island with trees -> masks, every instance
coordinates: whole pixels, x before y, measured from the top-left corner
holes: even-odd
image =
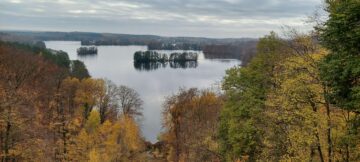
[[[148,71],[155,70],[159,68],[165,68],[169,65],[170,68],[175,68],[173,69],[181,68],[185,69],[186,68],[196,68],[197,64],[198,54],[193,52],[175,52],[168,55],[154,51],[149,50],[147,51],[138,51],[134,53],[134,68],[141,71]]]
[[[80,55],[96,55],[98,51],[97,47],[90,46],[92,47],[81,47],[77,49],[77,54]]]
[[[142,63],[149,62],[172,62],[170,61],[176,62],[195,61],[197,61],[198,57],[198,54],[193,52],[187,52],[179,53],[177,52],[171,53],[169,57],[168,58],[167,54],[162,54],[155,51],[138,51],[134,53],[134,62],[140,62],[138,63],[144,62]]]

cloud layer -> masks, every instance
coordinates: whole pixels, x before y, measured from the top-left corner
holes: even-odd
[[[265,34],[272,30],[278,31],[282,25],[287,25],[306,30],[311,28],[304,23],[307,17],[313,13],[316,7],[320,6],[322,0],[100,0],[33,0],[2,0],[0,3],[0,29],[27,30],[64,31],[83,31],[138,34],[151,34],[169,36],[192,36],[215,37],[257,37]]]

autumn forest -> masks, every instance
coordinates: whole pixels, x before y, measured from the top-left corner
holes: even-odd
[[[84,63],[78,60],[70,60],[66,52],[46,48],[39,42],[0,41],[0,162],[32,161],[37,162],[57,161],[92,162],[116,162],[121,161],[148,162],[218,162],[223,161],[232,162],[275,161],[350,162],[360,161],[360,0],[326,0],[323,7],[329,18],[325,20],[315,16],[311,20],[314,29],[305,33],[289,27],[282,33],[272,32],[256,40],[256,54],[247,56],[248,61],[227,70],[219,89],[194,87],[190,88],[179,87],[178,91],[172,95],[166,96],[161,108],[162,112],[162,129],[156,143],[149,142],[141,132],[144,102],[136,90],[125,85],[119,85],[109,79],[92,77]],[[220,49],[202,47],[216,52]],[[188,45],[202,48],[201,44]],[[134,59],[141,56],[135,55]]]

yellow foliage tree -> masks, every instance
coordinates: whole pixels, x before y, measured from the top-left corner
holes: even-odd
[[[104,96],[105,90],[105,85],[104,80],[100,79],[94,79],[88,78],[82,80],[78,90],[77,89],[76,94],[75,101],[83,106],[84,110],[83,111],[83,115],[84,119],[87,119],[90,113],[95,105],[101,101],[99,101],[102,95],[103,96]]]
[[[100,159],[102,161],[127,161],[136,159],[136,153],[140,153],[143,148],[143,144],[139,128],[137,124],[133,118],[124,116],[119,117],[119,118],[116,122],[112,123],[108,120],[101,124],[100,123],[100,117],[98,111],[93,110],[90,115],[86,122],[83,130],[79,134],[73,142],[74,144],[71,149],[70,159],[76,161],[96,161]]]
[[[267,108],[265,113],[269,120],[267,134],[264,142],[268,148],[263,153],[263,158],[279,161],[331,161],[338,158],[334,155],[336,146],[334,140],[340,137],[337,132],[344,130],[343,122],[345,123],[344,119],[340,117],[343,112],[339,109],[332,107],[326,97],[328,92],[326,87],[319,77],[319,70],[317,65],[322,58],[327,54],[326,50],[319,47],[314,48],[310,47],[311,42],[309,37],[304,36],[294,40],[299,44],[303,44],[303,47],[296,46],[296,49],[308,47],[314,49],[307,52],[303,52],[295,51],[292,56],[288,58],[276,67],[273,79],[276,86],[268,93],[266,104]],[[279,155],[278,159],[274,159],[273,155]]]
[[[88,133],[92,133],[95,132],[100,124],[100,116],[98,112],[99,111],[93,110],[92,110],[89,115],[88,119],[85,124],[85,129]]]

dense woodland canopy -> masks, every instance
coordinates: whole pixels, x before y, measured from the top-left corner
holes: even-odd
[[[328,0],[326,4],[326,9],[330,14],[329,20],[316,27],[317,31],[309,34],[300,34],[296,32],[288,32],[289,39],[283,40],[273,33],[261,39],[258,44],[257,55],[245,68],[235,68],[228,70],[222,86],[227,97],[221,115],[219,137],[221,145],[220,151],[225,161],[261,161],[265,160],[276,161],[360,161],[359,97],[359,52],[358,42],[359,34],[360,1],[356,0],[339,1],[335,0]]]
[[[45,49],[35,49],[17,44],[1,43],[0,48],[0,127],[0,153],[1,161],[97,161],[101,160],[110,161],[126,161],[137,158],[134,154],[141,151],[144,145],[136,118],[141,115],[142,101],[134,90],[125,86],[118,86],[108,81],[100,79],[91,79],[83,63],[79,61],[69,61],[66,66],[62,63],[63,56],[56,53],[52,53]],[[53,56],[46,57],[45,53]]]
[[[340,161],[351,162],[360,161],[360,63],[359,32],[360,0],[327,0],[325,6],[330,18],[325,22],[318,23],[313,32],[301,33],[294,30],[288,31],[285,38],[273,32],[261,38],[257,44],[256,55],[245,67],[234,67],[226,71],[222,86],[222,91],[191,89],[179,89],[178,93],[167,97],[163,106],[163,131],[159,136],[159,142],[152,144],[145,141],[141,134],[139,119],[143,103],[138,93],[129,87],[114,84],[110,80],[91,78],[82,62],[78,61],[70,61],[66,53],[48,50],[43,47],[0,42],[0,159],[5,162],[16,161],[172,161],[176,162],[229,161]]]

